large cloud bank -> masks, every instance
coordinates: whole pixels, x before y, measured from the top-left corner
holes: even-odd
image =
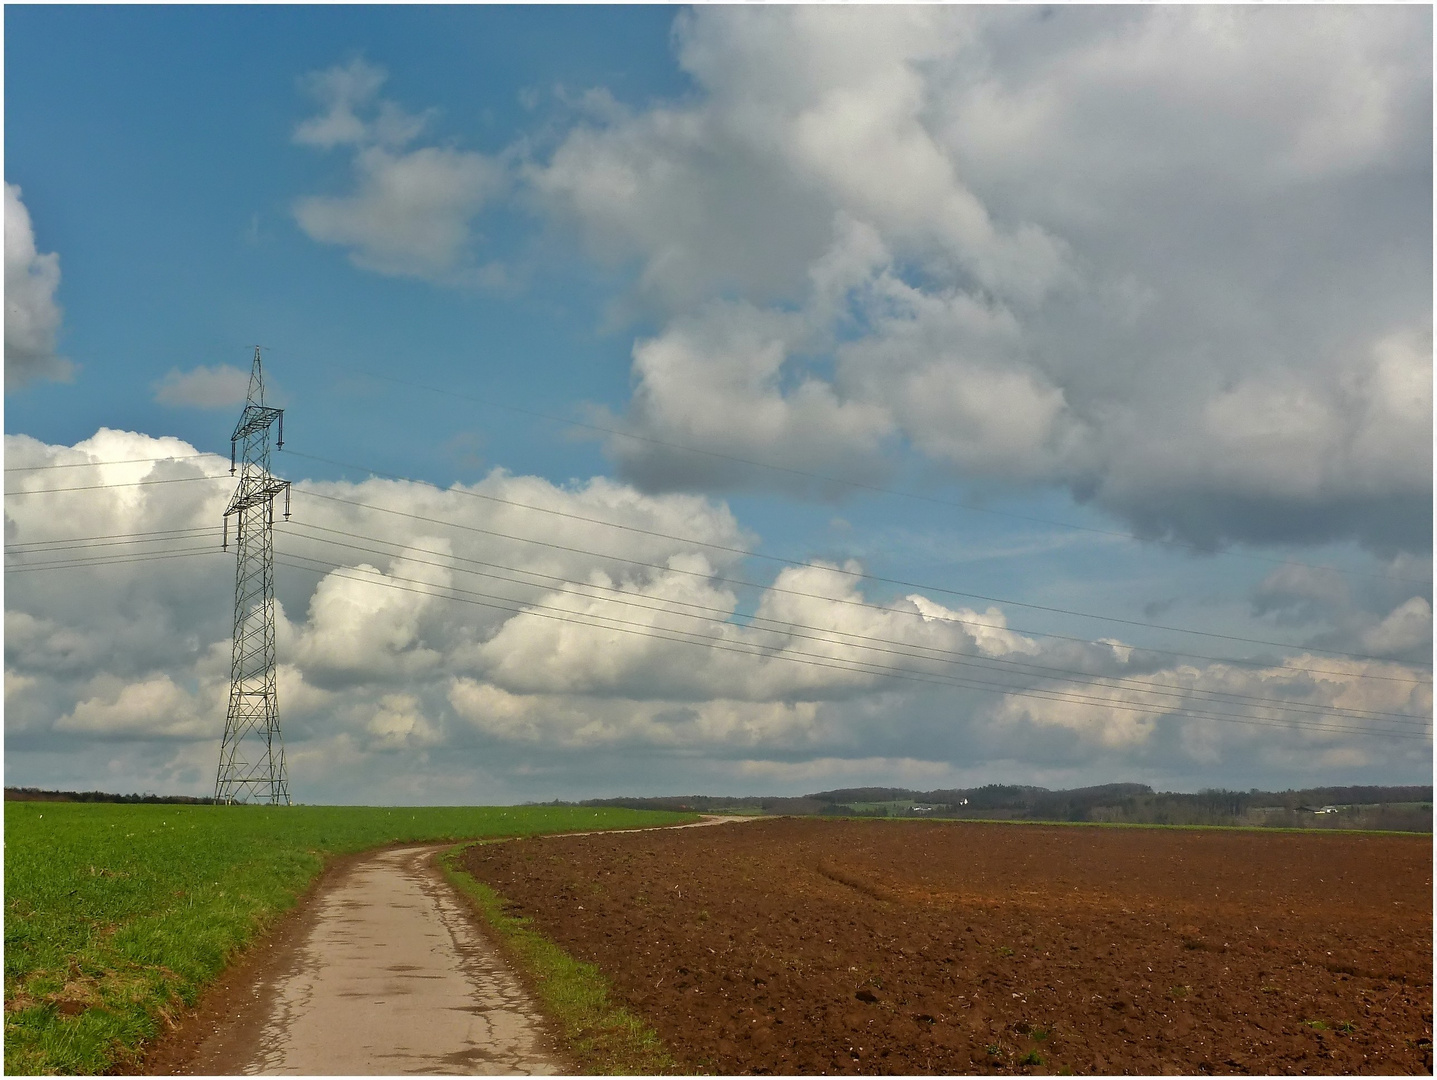
[[[815,486],[791,470],[881,481],[912,451],[925,468],[961,481],[1058,487],[1106,509],[1143,534],[1209,545],[1356,539],[1382,554],[1431,548],[1431,10],[1420,7],[953,8],[697,8],[675,22],[675,54],[693,89],[678,100],[627,106],[594,87],[553,135],[526,140],[501,161],[439,147],[399,150],[423,128],[377,96],[382,76],[365,67],[333,70],[314,84],[330,107],[298,130],[312,146],[356,146],[359,195],[300,203],[300,224],[318,239],[350,244],[356,260],[384,271],[446,275],[464,263],[476,207],[500,189],[493,170],[505,167],[523,200],[620,277],[617,307],[656,327],[633,344],[633,399],[610,426],[709,452],[701,455],[617,436],[607,446],[626,478],[648,492]],[[736,459],[756,459],[791,471],[755,469]]]
[[[637,292],[667,323],[634,347],[635,396],[625,419],[640,434],[822,471],[904,440],[933,465],[960,477],[1063,485],[1153,535],[1174,534],[1204,544],[1357,537],[1381,549],[1431,546],[1431,14],[1425,9],[938,9],[702,9],[678,21],[678,60],[697,86],[692,99],[581,124],[531,176],[553,212],[571,219],[596,254],[638,264]],[[621,438],[611,445],[627,473],[651,491],[714,483],[713,466]]]
[[[296,797],[316,801],[483,801],[677,789],[805,790],[860,779],[933,785],[1011,777],[1058,783],[1136,775],[1190,783],[1206,775],[1419,775],[1430,763],[1431,674],[1402,660],[1431,645],[1427,601],[1393,592],[1377,615],[1361,620],[1352,596],[1283,570],[1254,601],[1302,620],[1314,610],[1340,609],[1375,660],[1298,655],[1255,664],[1213,663],[1141,650],[1116,639],[1084,643],[1012,631],[1002,610],[951,607],[921,594],[881,598],[858,567],[806,563],[759,581],[743,556],[755,540],[721,503],[687,494],[650,495],[603,478],[565,487],[497,471],[475,484],[446,490],[389,481],[296,484],[293,521],[277,526],[281,712]],[[71,448],[6,436],[10,490],[52,491],[6,498],[6,747],[10,775],[34,782],[206,793],[212,784],[229,674],[233,556],[219,553],[219,520],[232,483],[227,462],[173,440],[105,429]]]

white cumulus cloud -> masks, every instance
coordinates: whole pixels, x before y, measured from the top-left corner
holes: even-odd
[[[1120,516],[1140,532],[1208,545],[1356,539],[1383,554],[1431,548],[1431,245],[1431,11],[1411,8],[918,8],[698,8],[676,20],[677,61],[694,85],[681,99],[585,109],[552,151],[528,159],[523,177],[552,220],[566,223],[595,259],[632,270],[632,304],[660,326],[633,346],[634,395],[619,423],[630,433],[698,448],[700,455],[617,437],[606,444],[626,475],[650,490],[764,486],[832,493],[794,474],[743,466],[736,458],[873,480],[904,444],[953,478],[1059,486]]]
[[[250,376],[249,372],[227,364],[221,364],[211,367],[203,365],[187,371],[173,369],[154,384],[155,400],[161,404],[180,407],[221,408],[244,404],[247,398]]]
[[[63,314],[56,297],[60,281],[59,255],[55,253],[40,253],[37,248],[31,218],[23,202],[20,187],[6,182],[5,187],[4,232],[5,236],[4,290],[5,294],[5,322],[4,345],[5,381],[7,389],[38,379],[67,381],[73,376],[74,364],[57,354],[57,339]]]
[[[307,86],[326,111],[301,123],[294,133],[295,142],[325,150],[346,146],[353,153],[354,193],[349,195],[310,195],[297,200],[293,209],[298,224],[313,240],[345,247],[356,265],[385,274],[417,277],[446,282],[497,282],[502,272],[493,264],[482,268],[471,265],[472,221],[481,208],[503,190],[506,177],[501,163],[483,154],[447,146],[406,147],[423,132],[428,118],[407,114],[394,103],[376,97],[387,77],[385,71],[360,59],[310,76]]]
[[[1264,594],[1271,611],[1349,609],[1348,632],[1394,654],[1394,661],[1339,660],[1314,654],[1259,667],[1177,660],[1112,640],[1084,643],[1012,631],[1000,605],[981,610],[943,603],[921,592],[880,602],[856,563],[792,565],[763,581],[743,557],[755,541],[722,503],[686,494],[650,495],[603,478],[564,486],[496,471],[476,483],[444,490],[400,481],[295,482],[292,519],[275,526],[279,705],[294,790],[300,799],[351,799],[357,783],[380,798],[476,801],[668,790],[702,766],[714,782],[849,775],[859,762],[895,762],[899,775],[978,776],[985,763],[1037,777],[1081,776],[1093,768],[1175,775],[1260,761],[1277,774],[1310,768],[1315,755],[1361,755],[1367,769],[1408,770],[1429,749],[1430,681],[1403,659],[1432,624],[1427,601],[1395,593],[1360,616],[1354,595],[1325,592],[1296,570],[1278,572]],[[234,554],[220,552],[220,520],[232,484],[226,460],[173,440],[105,429],[72,447],[7,435],[6,579],[6,775],[55,785],[206,792],[212,783],[229,682]],[[96,490],[48,493],[54,464]],[[1411,737],[1373,737],[1372,727]]]

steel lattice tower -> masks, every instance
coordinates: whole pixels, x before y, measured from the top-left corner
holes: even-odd
[[[232,436],[232,476],[238,459],[239,483],[224,515],[226,550],[228,543],[230,516],[236,517],[237,560],[231,686],[214,796],[221,803],[256,801],[289,805],[290,797],[277,707],[273,551],[274,498],[283,491],[285,498],[285,518],[289,517],[289,483],[270,474],[270,428],[278,422],[278,448],[283,446],[283,410],[265,406],[260,347],[255,349],[246,405]]]

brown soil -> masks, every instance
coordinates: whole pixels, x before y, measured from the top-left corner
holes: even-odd
[[[1432,1072],[1432,838],[925,822],[871,822],[776,819],[733,828],[522,840],[470,848],[463,857],[469,871],[501,892],[548,937],[610,976],[618,995],[655,1026],[686,1070],[737,1073],[1399,1073]]]

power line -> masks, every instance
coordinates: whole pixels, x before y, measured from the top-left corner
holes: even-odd
[[[1405,720],[1410,714],[1350,709],[1331,709],[1305,702],[1281,701],[1273,698],[1149,681],[1134,682],[1132,677],[1099,674],[1025,660],[971,653],[903,640],[754,615],[743,616],[753,628],[770,633],[784,633],[848,647],[895,653],[884,645],[900,646],[896,654],[990,671],[993,667],[1017,669],[1018,674],[1061,682],[1077,682],[1150,695],[1171,696],[1167,691],[1242,704],[1252,704],[1292,711],[1315,710],[1357,717],[1392,717]],[[615,595],[595,596],[593,592],[581,592],[577,595],[647,610],[666,610],[677,606],[704,612],[706,617],[721,616],[715,621],[726,622],[735,614],[728,609],[642,594],[624,593],[620,585],[605,586],[528,569],[419,548],[403,542],[293,520],[291,527],[402,549],[399,553],[320,537],[297,537],[389,558],[402,557],[406,560],[535,588],[553,588],[553,583]],[[7,548],[9,554],[53,554],[66,549],[86,551],[101,547],[168,542],[219,531],[207,528],[64,538],[25,545],[39,550],[21,553]],[[56,560],[42,563],[26,562],[11,572],[95,565],[109,565],[137,561],[121,553],[100,558]],[[921,613],[771,587],[775,591],[786,592],[831,603],[857,606],[880,613],[922,618]],[[523,580],[471,569],[454,563],[484,566],[541,581]],[[639,563],[648,568],[707,579],[711,576],[655,564]],[[447,564],[414,558],[413,551],[451,560]],[[1364,675],[1351,672],[1328,672],[1333,675],[1359,679]],[[1287,672],[1308,674],[1313,669],[1287,668]],[[965,625],[965,620],[943,619],[945,623]],[[1424,686],[1421,680],[1393,680]],[[657,604],[639,603],[637,599],[655,600]],[[1102,642],[1083,642],[1088,645],[1106,645]],[[601,553],[587,552],[594,557],[605,557]],[[185,549],[198,553],[209,549]],[[838,637],[814,637],[815,633]],[[875,647],[860,642],[877,642]]]
[[[4,573],[11,574],[127,564],[175,558],[219,554],[212,546],[179,549],[173,552],[131,553],[117,554],[86,559],[58,560],[5,566]]]
[[[310,489],[304,489],[311,497],[457,529],[550,548],[556,550],[725,583],[917,618],[923,618],[920,612],[772,585],[766,585],[738,578],[697,572],[611,553],[599,552],[531,537],[526,537],[333,496],[323,495]],[[961,625],[987,628],[1090,645],[1101,645],[1105,642],[1073,636],[969,619],[950,618]],[[1271,667],[1270,662],[1145,647],[1129,646],[1143,652],[1255,668]],[[1322,668],[1301,667],[1292,669],[1306,673],[1431,685],[1428,680],[1401,678],[1368,673],[1354,673]]]
[[[33,489],[24,489],[16,491],[6,491],[2,494],[6,497],[105,489],[191,482],[203,480],[210,481],[228,479],[222,475],[151,479],[125,482]]]
[[[836,567],[827,567],[830,572],[851,578],[1057,614],[1145,628],[1346,658],[1384,662],[1384,657],[1323,648],[1318,646],[1279,642],[1091,613],[959,590],[933,584],[915,582]],[[758,552],[690,537],[684,537],[546,507],[542,507],[455,487],[443,488],[429,482],[291,450],[297,456],[338,466],[368,471],[374,475],[464,496],[588,523],[796,567],[813,565],[807,562]],[[173,478],[12,492],[5,492],[6,496],[88,490],[219,479],[223,476]],[[1413,662],[1413,666],[1428,667],[1432,665]],[[1171,650],[1148,649],[1165,653]]]
[[[1342,574],[1403,581],[1431,586],[1433,581],[1343,568],[1228,549],[1210,551],[1193,542],[1177,539],[1155,539],[1124,531],[1106,529],[1009,511],[818,473],[697,447],[554,415],[488,399],[362,370],[361,375],[402,386],[473,402],[488,407],[545,420],[570,427],[725,461],[787,474],[828,484],[894,496],[936,505],[1143,543],[1158,543],[1186,548],[1198,554],[1243,558],[1280,565],[1289,564]]]
[[[55,538],[48,540],[17,544],[21,547],[37,544],[58,544],[77,543],[90,541],[164,535],[180,532],[197,532],[212,531],[214,526],[201,526],[182,529],[171,529],[102,534],[91,536]]]
[[[379,586],[478,606],[620,633],[824,668],[880,677],[938,684],[1004,695],[1092,706],[1112,710],[1163,715],[1184,715],[1192,718],[1250,725],[1391,738],[1427,739],[1427,734],[1401,730],[1305,723],[1299,720],[1270,721],[1259,718],[1207,713],[1189,709],[1160,709],[1099,699],[1089,699],[1049,691],[940,676],[868,662],[832,662],[832,658],[796,650],[778,652],[672,628],[654,627],[587,613],[581,618],[563,609],[546,609],[546,605],[512,607],[523,602],[462,589],[393,576],[376,580],[373,576],[357,574],[338,563],[292,554],[279,559],[285,565],[314,572],[334,573],[346,578]],[[422,588],[408,588],[406,582]]]
[[[341,576],[353,580],[497,609],[520,615],[532,615],[609,631],[711,647],[723,651],[800,663],[809,666],[996,692],[1006,695],[1061,701],[1136,712],[1152,712],[1152,708],[1077,697],[1040,690],[1022,689],[1009,684],[997,684],[930,675],[909,669],[887,667],[868,661],[844,661],[798,650],[776,652],[744,642],[724,642],[711,636],[669,627],[655,627],[586,612],[583,618],[573,618],[578,614],[561,609],[542,610],[547,605],[516,607],[469,598],[491,596],[451,586],[438,586],[415,579],[391,576],[381,580],[344,572],[349,569],[331,561],[289,556],[339,571]],[[1290,721],[1281,723],[1269,722],[1261,726],[1285,726],[1327,731],[1345,731],[1355,734],[1398,734],[1384,729],[1346,728]],[[1260,721],[1226,714],[1215,714],[1177,709],[1168,711],[1198,718],[1254,723]],[[423,587],[411,590],[394,582],[412,583]],[[506,597],[492,597],[512,603],[523,603]],[[466,595],[446,595],[437,589]],[[804,657],[821,657],[818,662]],[[565,612],[555,616],[552,611]]]
[[[1269,727],[1297,728],[1364,735],[1426,738],[1425,732],[1413,734],[1411,728],[1393,727],[1394,722],[1420,723],[1428,718],[1396,713],[1381,713],[1325,707],[1304,702],[1284,702],[1247,695],[1226,695],[1239,705],[1250,703],[1257,707],[1281,710],[1299,707],[1314,710],[1303,715],[1313,718],[1317,715],[1334,716],[1360,724],[1365,718],[1385,723],[1386,727],[1340,727],[1329,724],[1304,723],[1300,716],[1268,721],[1233,714],[1175,707],[1162,702],[1128,702],[1089,698],[1006,682],[995,683],[971,678],[957,678],[884,665],[868,660],[843,660],[801,650],[785,649],[778,652],[749,642],[734,642],[673,627],[659,627],[592,613],[579,613],[509,597],[438,585],[396,575],[387,575],[379,579],[358,573],[340,563],[290,553],[286,558],[301,560],[300,564],[286,562],[285,564],[312,571],[318,566],[349,579],[426,595],[436,595],[435,589],[463,595],[439,595],[443,598],[509,612],[557,619],[599,629],[713,647],[724,651],[801,663],[805,665],[878,676],[949,685],[1010,696],[1027,697],[1145,714],[1176,715]],[[110,555],[88,560],[61,560],[56,563],[6,569],[8,572],[149,561],[215,553],[207,547],[167,553]],[[814,638],[824,643],[848,648],[887,652],[917,660],[944,663],[943,657],[913,652],[880,649],[832,639]],[[1097,685],[1131,693],[1145,694],[1151,697],[1178,697],[1155,689],[1170,684],[1149,684],[1145,686],[1111,686],[1106,677],[1093,677]],[[626,605],[696,619],[701,617],[619,600]],[[1219,694],[1194,687],[1173,687],[1184,694]],[[961,656],[969,655],[928,646],[914,645],[929,652],[949,652]],[[802,628],[802,624],[783,624],[781,620],[765,620],[776,624]],[[607,600],[611,598],[575,594],[581,598]],[[911,644],[882,638],[869,638],[894,644]],[[757,627],[761,632],[774,633],[785,632],[764,627]],[[832,631],[842,635],[865,638],[870,636]],[[527,571],[519,571],[534,576],[555,577]],[[393,546],[402,546],[388,541],[375,540]],[[1058,681],[1071,681],[1053,677],[1038,675]],[[461,567],[452,567],[463,572],[470,572]],[[407,583],[421,588],[406,588]],[[996,661],[1000,658],[981,658]]]
[[[84,550],[105,547],[161,543],[166,541],[209,534],[216,535],[221,531],[213,527],[184,529],[155,531],[148,533],[126,534],[73,539],[60,539],[9,545],[5,545],[5,553],[11,555],[22,555],[36,553],[47,553],[65,549]]]
[[[299,489],[313,498],[338,503],[399,517],[405,517],[430,524],[497,537],[501,539],[519,541],[519,543],[535,544],[552,549],[618,562],[676,573],[688,574],[707,579],[715,574],[703,574],[658,563],[650,563],[620,554],[608,553],[556,543],[551,540],[541,540],[536,537],[516,536],[516,534],[475,526],[418,514],[357,500],[319,493],[307,485]],[[896,612],[912,618],[924,618],[919,613],[857,600],[850,600],[835,596],[826,596],[821,593],[810,593],[775,585],[767,586],[734,577],[720,577],[734,585],[747,586],[795,596],[804,596],[836,603],[842,603],[884,612]],[[1081,642],[1085,645],[1102,645],[1090,639],[1059,633],[1000,625],[996,623],[982,622],[978,619],[952,619],[964,626],[980,626],[987,629],[1006,630],[1015,633],[1029,633],[1040,638],[1054,638],[1063,641]],[[1215,662],[1219,664],[1230,664],[1255,668],[1265,668],[1271,665],[1264,662],[1235,658],[1231,656],[1212,656],[1196,652],[1179,652],[1172,649],[1160,649],[1149,646],[1141,646],[1143,652],[1153,652],[1166,656],[1180,656],[1184,658]],[[1296,668],[1296,671],[1304,671],[1322,675],[1339,675],[1354,679],[1352,672],[1333,671],[1327,668]],[[1423,682],[1423,679],[1398,679],[1393,676],[1362,674],[1354,678],[1368,678],[1399,682]],[[844,573],[831,567],[823,567],[827,572]],[[792,563],[796,566],[811,566],[807,563]],[[1282,646],[1292,650],[1301,646]],[[1391,662],[1384,659],[1378,658],[1383,662]]]
[[[202,457],[217,456],[203,452],[198,452],[194,454],[168,455],[161,457],[153,457],[111,460],[94,460],[82,462],[56,463],[32,466],[5,466],[4,473],[29,472],[52,469],[65,468],[101,467],[115,465],[150,463],[172,461],[191,460]]]
[[[1357,719],[1413,719],[1409,713],[1327,707],[1306,702],[1283,701],[1271,697],[1228,692],[1149,681],[1138,682],[1132,677],[1100,675],[1028,661],[988,656],[890,638],[754,615],[749,617],[750,629],[838,645],[992,672],[995,667],[1020,669],[1014,673],[1057,682],[1071,682],[1160,697],[1188,697],[1199,694],[1205,699],[1298,712],[1314,711]],[[531,587],[555,588],[455,565],[454,562],[474,563],[610,595],[559,589],[579,597],[733,626],[731,610],[665,598],[624,592],[619,586],[606,586],[493,564],[343,531],[294,522],[302,528],[403,548],[400,554],[322,537],[298,537],[306,540],[417,563]],[[413,551],[442,556],[450,563],[414,558]],[[674,611],[675,607],[691,608],[701,614]],[[640,603],[639,598],[657,603]]]
[[[1354,659],[1383,660],[1382,657],[1348,652],[1166,625],[1114,616],[1107,616],[964,591],[936,585],[914,582],[858,571],[832,568],[833,572],[851,578],[916,589],[1068,616],[1244,643],[1307,651]],[[446,489],[430,482],[368,469],[374,475],[424,486],[454,494],[649,536],[702,547],[790,566],[811,565],[805,561],[751,551],[729,545],[666,533],[546,507],[542,507],[455,487]],[[362,469],[366,467],[292,451],[295,455],[344,467]]]

